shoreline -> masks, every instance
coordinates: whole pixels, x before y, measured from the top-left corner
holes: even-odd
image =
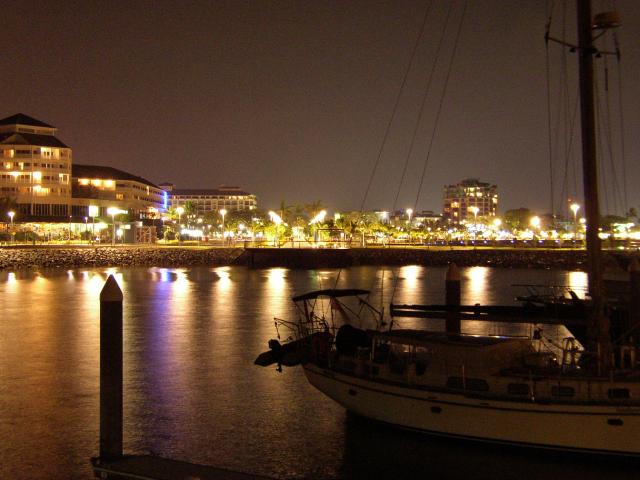
[[[454,263],[461,267],[482,266],[511,268],[585,270],[586,254],[584,250],[560,250],[524,248],[490,248],[412,247],[332,249],[252,248],[193,246],[62,246],[20,246],[0,248],[0,271],[59,268],[63,269],[113,267],[131,267],[135,266],[168,268],[235,265],[256,268],[281,267],[307,269],[322,268],[337,268],[362,265],[396,266],[403,265],[443,266]],[[638,256],[638,252],[607,252],[607,265],[626,269],[631,259]]]

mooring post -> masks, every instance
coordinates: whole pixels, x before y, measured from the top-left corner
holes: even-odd
[[[100,294],[100,458],[104,460],[113,460],[121,458],[123,454],[123,294],[113,275],[110,275],[105,284]]]
[[[460,273],[455,263],[450,263],[445,278],[445,302],[447,306],[461,306],[461,286]],[[446,318],[446,332],[453,334],[461,334],[461,324],[459,312],[448,312]]]

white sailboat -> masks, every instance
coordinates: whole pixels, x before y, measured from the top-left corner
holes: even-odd
[[[383,325],[382,316],[366,299],[366,290],[322,290],[294,297],[300,317],[294,322],[286,322],[296,333],[296,343],[289,346],[272,341],[270,350],[255,360],[260,365],[279,363],[290,365],[300,363],[310,384],[355,414],[400,427],[438,435],[543,448],[626,455],[640,455],[640,366],[636,358],[637,346],[628,332],[615,346],[611,340],[609,319],[605,314],[599,254],[597,172],[595,157],[592,57],[596,52],[592,42],[592,28],[603,28],[602,21],[593,26],[589,0],[578,0],[580,76],[585,205],[587,213],[587,244],[589,263],[589,291],[591,300],[582,321],[588,331],[585,350],[568,338],[558,355],[540,348],[538,339],[463,335],[453,327],[446,332],[396,329]],[[368,329],[356,328],[366,315],[376,324]],[[445,313],[449,319],[462,316],[462,309],[450,308]],[[518,315],[517,311],[508,309],[501,313]]]

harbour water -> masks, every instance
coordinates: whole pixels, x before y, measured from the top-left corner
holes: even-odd
[[[636,461],[540,452],[427,437],[355,418],[308,385],[301,370],[254,367],[253,360],[276,334],[272,317],[293,318],[292,296],[315,288],[350,287],[373,289],[372,302],[387,306],[392,297],[395,303],[442,303],[444,296],[444,269],[409,266],[397,268],[357,267],[341,270],[252,269],[241,267],[170,269],[149,268],[0,272],[0,479],[92,479],[89,459],[98,452],[99,294],[108,275],[113,273],[124,292],[125,452],[144,452],[278,478],[494,478],[633,478],[639,469]],[[478,267],[462,269],[462,303],[514,303],[514,296],[522,291],[511,286],[517,283],[586,286],[586,274],[579,272],[544,270],[511,270]],[[499,334],[528,334],[526,327],[463,323],[463,331]],[[545,335],[557,342],[569,334],[563,327],[545,327]]]

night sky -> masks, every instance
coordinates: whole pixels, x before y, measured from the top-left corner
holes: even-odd
[[[2,1],[0,117],[21,112],[59,127],[58,137],[73,148],[74,162],[114,166],[157,183],[168,181],[180,188],[214,188],[222,184],[237,185],[257,195],[260,207],[275,208],[281,200],[303,204],[319,199],[332,210],[359,209],[429,1],[421,1],[86,1]],[[413,152],[396,207],[441,210],[442,186],[471,176],[499,185],[500,211],[525,205],[543,212],[550,211],[547,105],[544,33],[546,1],[470,0],[468,4],[418,203],[414,205],[464,2],[434,1],[365,208],[392,209],[415,123],[450,4],[450,18]],[[640,1],[594,1],[593,11],[609,10],[614,3],[624,26],[618,30],[621,45],[628,206],[640,207],[639,179],[640,128]],[[566,54],[571,78],[561,83],[561,47],[550,46],[556,210],[582,181],[571,168],[563,191],[564,163],[561,133],[570,120],[557,106],[562,85],[568,85],[571,106],[575,101],[575,54]],[[616,61],[610,57],[610,121],[601,128],[608,134],[610,126],[619,193],[623,190]],[[611,169],[604,172],[609,199],[602,199],[605,211],[621,210],[625,205],[615,205]],[[572,41],[576,25],[572,2],[568,2],[566,36]],[[562,36],[562,5],[555,6],[553,35]]]

